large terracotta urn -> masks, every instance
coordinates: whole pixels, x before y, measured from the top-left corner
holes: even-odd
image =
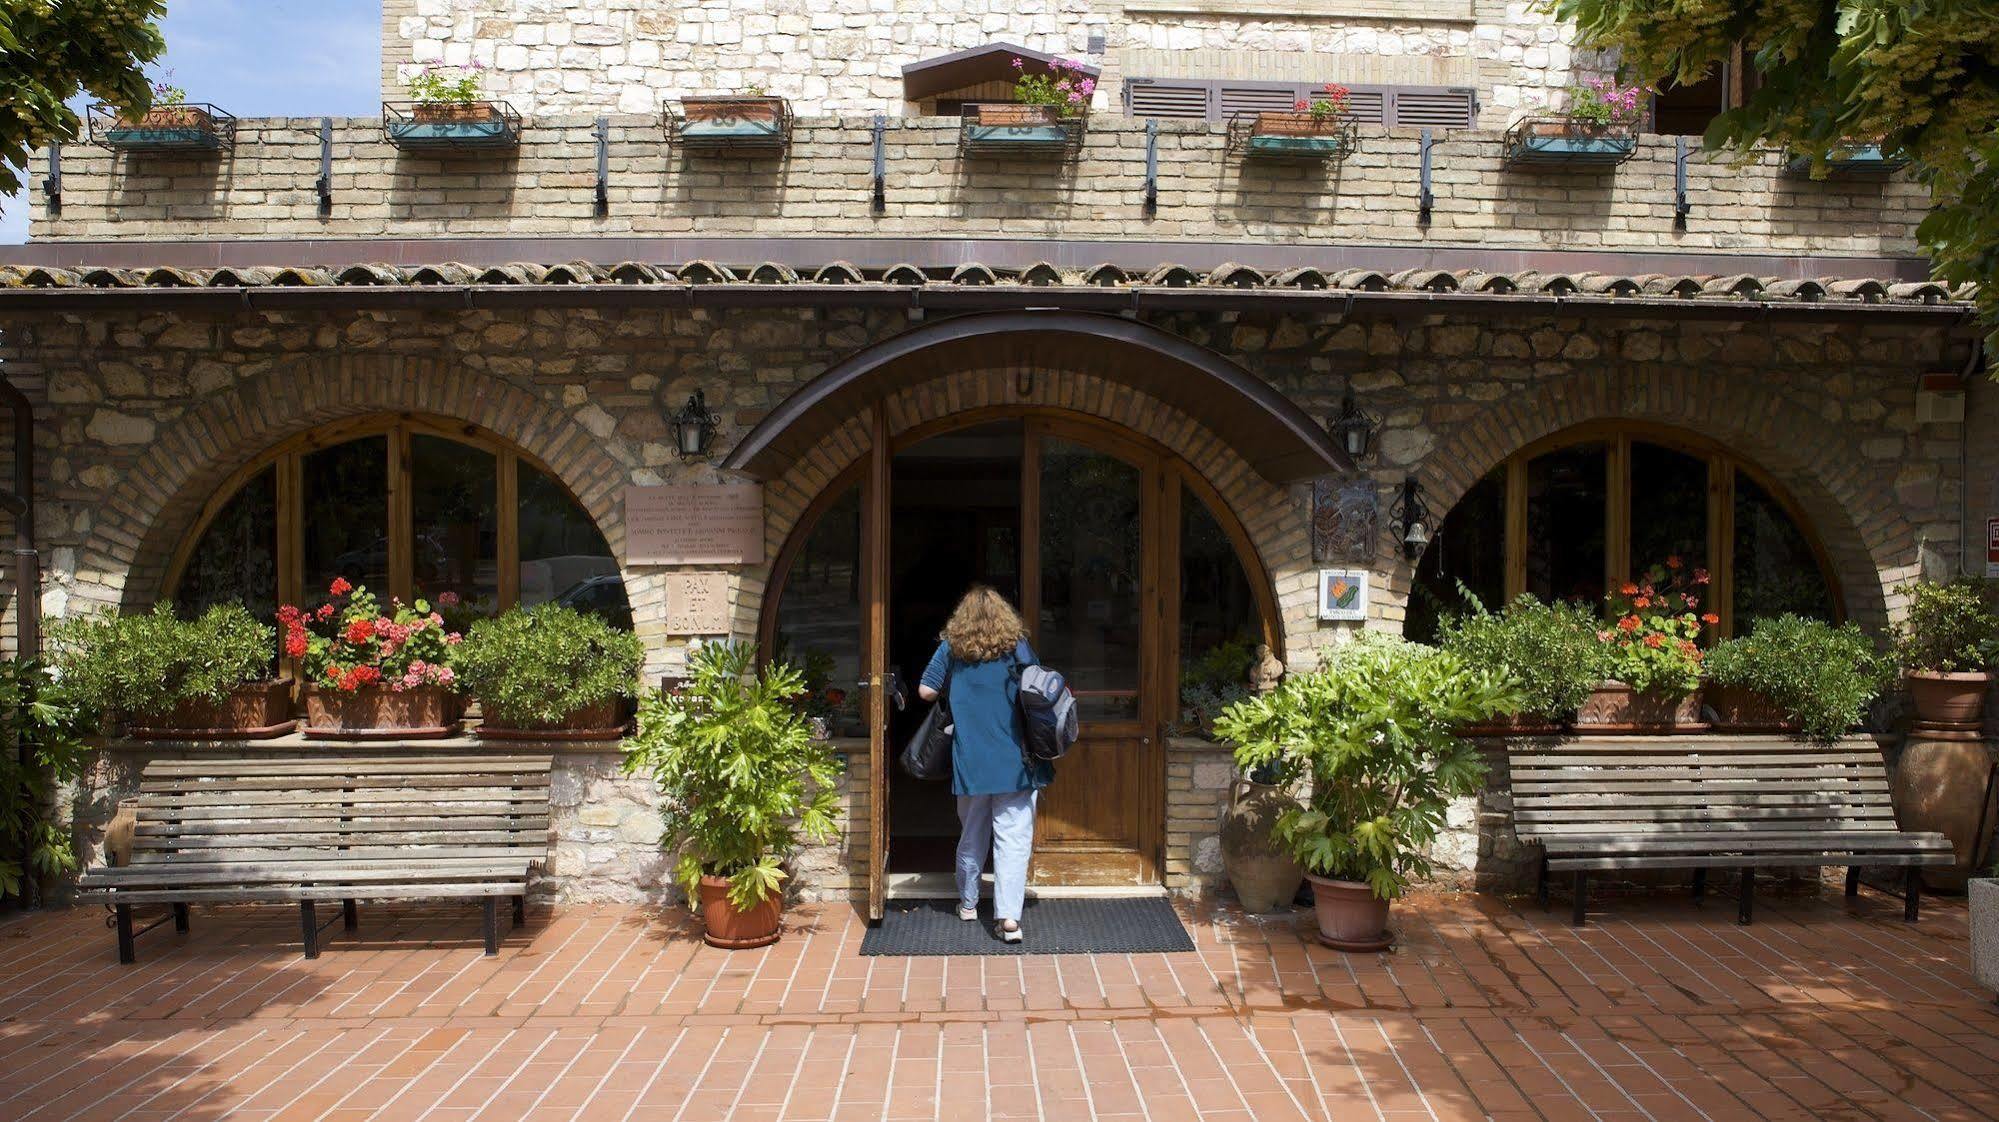
[[[1219,834],[1223,865],[1245,912],[1254,914],[1280,911],[1290,906],[1304,878],[1303,867],[1272,840],[1272,829],[1280,816],[1298,805],[1294,797],[1283,788],[1238,777],[1231,785],[1229,801],[1222,818]]]
[[[703,875],[699,888],[699,909],[704,921],[704,941],[713,946],[728,949],[745,949],[765,946],[777,942],[781,935],[782,915],[782,896],[774,894],[746,911],[739,910],[728,898],[730,883],[727,878]]]
[[[1386,927],[1390,902],[1377,897],[1365,883],[1333,879],[1307,874],[1307,880],[1312,884],[1320,943],[1335,949],[1353,952],[1373,952],[1385,950],[1393,943],[1393,937]]]
[[[1897,762],[1892,779],[1892,800],[1898,825],[1904,830],[1942,833],[1951,840],[1958,859],[1953,866],[1925,868],[1922,872],[1924,883],[1934,891],[1962,892],[1971,873],[1988,859],[1981,835],[1989,835],[1996,816],[1987,805],[1992,795],[1989,785],[1993,751],[1983,739],[1966,739],[1948,734],[1927,734],[1920,728],[1910,734]]]

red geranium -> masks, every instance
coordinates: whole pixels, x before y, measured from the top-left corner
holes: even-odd
[[[340,604],[324,603],[308,613],[293,605],[282,605],[277,614],[284,631],[283,645],[287,656],[301,661],[306,679],[321,688],[351,692],[375,684],[397,692],[429,685],[452,687],[457,679],[450,653],[461,637],[445,629],[442,618],[423,600],[408,606],[392,602],[386,612],[366,589],[336,577],[328,587],[332,595],[348,597]]]
[[[354,589],[351,583],[344,578],[336,576],[329,585],[329,594],[336,597],[346,595]]]

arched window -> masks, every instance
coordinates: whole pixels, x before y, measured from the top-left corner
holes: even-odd
[[[472,426],[398,416],[341,422],[288,440],[245,466],[203,511],[167,573],[167,598],[188,612],[225,600],[239,600],[264,619],[281,603],[315,600],[336,576],[400,599],[456,603],[450,614],[461,618],[495,614],[509,606],[559,600],[629,628],[632,618],[616,559],[590,516],[547,470],[531,458]]]
[[[1709,604],[1720,618],[1715,637],[1745,632],[1754,620],[1789,612],[1835,621],[1844,616],[1839,591],[1825,553],[1781,488],[1739,457],[1690,433],[1606,423],[1574,429],[1525,448],[1473,486],[1446,517],[1418,565],[1404,632],[1419,641],[1433,637],[1438,617],[1464,608],[1462,586],[1490,608],[1524,592],[1544,599],[1600,603],[1606,590],[1672,555],[1712,573]]]

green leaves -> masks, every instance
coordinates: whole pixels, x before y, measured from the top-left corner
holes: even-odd
[[[91,753],[83,739],[86,723],[62,687],[52,682],[36,662],[0,661],[0,852],[10,856],[0,863],[0,895],[20,896],[30,881],[49,881],[75,871],[77,861],[67,832],[52,821],[57,791],[83,774]],[[22,762],[18,747],[24,741],[33,747],[28,761]],[[96,724],[96,710],[91,711],[90,727]]]
[[[1909,597],[1908,615],[1897,629],[1895,655],[1904,670],[1931,672],[1969,672],[1989,670],[1994,664],[1995,647],[1999,647],[1999,616],[1991,606],[1992,589],[1985,583],[1967,577],[1946,583],[1915,582],[1899,590]]]
[[[131,112],[143,111],[151,104],[151,89],[141,67],[159,56],[165,45],[155,21],[165,13],[165,0],[0,0],[0,196],[17,192],[29,152],[53,141],[71,141],[77,137],[81,121],[67,103],[84,91]]]
[[[254,619],[240,603],[215,604],[195,620],[181,620],[169,605],[162,604],[149,613],[124,616],[102,615],[61,620],[49,627],[50,663],[68,701],[97,714],[115,713],[138,719],[162,717],[186,700],[222,701],[236,686],[268,677],[275,654],[275,629]]]
[[[462,683],[480,701],[486,714],[518,727],[554,726],[584,708],[633,695],[643,656],[643,643],[633,634],[617,629],[598,617],[554,602],[523,609],[514,608],[495,618],[477,621],[454,653],[453,662]]]
[[[1519,682],[1523,696],[1521,711],[1551,719],[1562,719],[1573,715],[1605,673],[1605,647],[1596,634],[1603,624],[1588,607],[1570,603],[1546,604],[1525,593],[1494,614],[1471,598],[1471,612],[1441,621],[1437,644],[1468,663],[1503,674]]]
[[[1877,653],[1874,642],[1852,622],[1836,628],[1822,621],[1789,614],[1757,621],[1749,635],[1720,642],[1708,654],[1704,670],[1710,682],[1756,691],[1785,711],[1809,739],[1828,744],[1843,735],[1865,716],[1868,706],[1882,689],[1892,664]]]

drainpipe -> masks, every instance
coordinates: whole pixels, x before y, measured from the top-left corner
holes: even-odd
[[[34,477],[33,408],[26,396],[8,379],[0,374],[0,403],[12,413],[14,465],[12,489],[0,490],[0,507],[13,515],[16,529],[14,551],[17,610],[17,655],[22,658],[37,658],[40,653],[40,585],[39,558],[34,539]]]
[[[1986,358],[1983,339],[1972,341],[1965,366],[1960,375],[1965,394],[1965,420],[1960,425],[1959,456],[1960,524],[1960,575],[1984,576],[1983,566],[1975,566],[1974,560],[1987,548],[1981,523],[1977,537],[1972,536],[1972,482],[1969,465],[1969,456],[1972,389]]]

